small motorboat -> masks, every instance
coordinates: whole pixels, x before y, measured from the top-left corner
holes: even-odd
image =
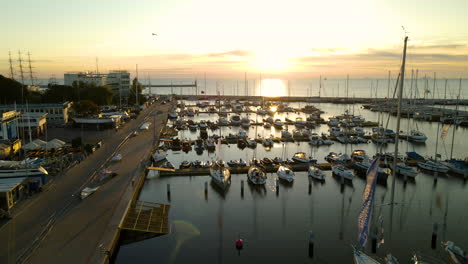
[[[284,180],[290,183],[293,181],[294,181],[294,171],[290,168],[287,166],[281,165],[278,169],[277,174],[278,178],[282,180]]]
[[[274,122],[274,121],[272,117],[269,117],[264,121],[271,124],[275,123]]]
[[[225,118],[219,118],[218,123],[220,126],[225,126],[229,125],[229,121]]]
[[[196,160],[192,162],[192,167],[197,168],[201,168],[202,166],[202,162],[198,160]]]
[[[308,169],[308,175],[314,179],[322,181],[326,180],[325,179],[325,175],[322,170],[312,165],[310,165]]]
[[[237,160],[231,160],[227,162],[227,165],[230,167],[237,167],[239,164]]]
[[[285,130],[287,131],[282,131],[281,134],[281,138],[286,139],[291,139],[292,137],[292,135],[289,131]]]
[[[216,147],[215,146],[215,141],[212,137],[208,137],[210,138],[207,138],[205,142],[205,146],[208,151],[214,151]]]
[[[179,168],[182,169],[190,168],[192,164],[190,161],[184,161],[180,164]]]
[[[202,168],[210,168],[212,164],[212,162],[210,161],[206,161],[208,162],[204,162],[202,165]]]
[[[258,108],[256,112],[258,115],[266,115],[267,113],[267,111],[266,110],[262,108]]]
[[[297,117],[295,122],[295,126],[298,128],[304,128],[306,124],[306,120],[305,122],[302,117]]]
[[[293,131],[292,135],[294,138],[298,138],[303,136],[301,130],[296,130],[298,129],[294,130]]]
[[[308,158],[306,154],[307,153],[301,152],[297,152],[297,154],[296,152],[292,158],[295,162],[302,163],[307,163],[311,161],[312,160]]]
[[[178,118],[178,113],[176,112],[169,112],[168,115],[169,120],[170,119],[174,119]]]
[[[275,119],[274,123],[273,121],[273,126],[278,129],[282,129],[283,127],[283,122],[279,119]]]
[[[241,159],[239,159],[238,166],[241,167],[246,167],[247,165],[246,161],[245,161]]]
[[[188,126],[190,131],[192,131],[192,132],[197,130],[197,125],[195,124],[189,124],[189,126]]]
[[[229,169],[219,165],[218,161],[213,163],[210,169],[210,178],[211,176],[213,182],[223,190],[227,190],[225,189],[230,185],[231,181],[231,175]]]
[[[241,124],[241,119],[239,115],[235,115],[231,117],[231,125],[236,126],[242,125]]]
[[[262,141],[263,146],[268,147],[272,147],[273,145],[274,144],[272,139],[268,137],[266,139],[265,137]]]
[[[266,121],[263,125],[264,128],[271,128],[271,124],[267,122]]]
[[[241,119],[241,126],[244,128],[249,128],[250,126],[250,119],[245,117]]]
[[[422,143],[426,142],[427,138],[427,137],[424,133],[417,130],[411,130],[409,135],[408,136],[408,141],[410,141],[418,143]]]
[[[252,148],[256,148],[257,144],[257,142],[255,140],[251,139],[247,139],[247,141],[246,139],[247,147]]]
[[[275,164],[279,164],[283,163],[283,160],[281,158],[277,157],[276,156],[273,160],[274,165]]]
[[[354,174],[352,170],[348,169],[343,165],[339,164],[340,165],[334,165],[332,166],[332,170],[333,174],[334,174],[340,177],[343,177],[344,179],[351,180],[354,178]]]
[[[247,146],[246,140],[245,139],[241,139],[239,138],[237,142],[237,144],[238,148],[243,149]]]
[[[207,124],[205,120],[201,120],[198,124],[199,129],[202,130],[206,130],[208,126],[207,125]]]
[[[272,166],[273,164],[273,160],[270,159],[266,157],[261,160],[260,161],[261,164],[265,166]]]
[[[264,170],[262,170],[259,166],[255,166],[255,165],[249,168],[247,175],[248,179],[252,184],[257,185],[264,185],[266,182],[267,176]]]
[[[165,160],[167,157],[167,152],[161,149],[157,149],[153,155],[152,156],[154,162],[159,162]]]

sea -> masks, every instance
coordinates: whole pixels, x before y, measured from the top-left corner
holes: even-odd
[[[169,222],[171,230],[170,234],[120,246],[115,262],[122,263],[353,263],[352,245],[357,245],[358,229],[358,215],[361,208],[365,179],[357,176],[342,187],[339,180],[326,170],[326,179],[324,183],[313,181],[309,191],[309,180],[306,172],[296,172],[293,184],[278,183],[280,191],[276,192],[276,173],[269,173],[266,186],[260,188],[247,184],[247,175],[233,174],[230,188],[224,194],[212,183],[209,176],[178,176],[147,179],[138,200],[170,204]],[[387,184],[378,184],[376,188],[373,220],[370,230],[378,230],[379,244],[376,254],[372,254],[369,240],[365,252],[382,263],[385,256],[390,253],[398,258],[401,263],[409,263],[414,253],[434,263],[449,263],[441,242],[449,240],[468,250],[468,198],[468,183],[459,177],[448,175],[435,175],[420,170],[415,180],[405,183],[401,177],[388,177]],[[266,149],[260,144],[254,149],[239,149],[236,144],[218,146],[216,152],[198,155],[194,152],[169,151],[168,160],[177,167],[184,160],[225,160],[273,157],[290,158],[297,152],[305,152],[321,163],[329,152],[345,153],[349,154],[356,149],[365,150],[370,157],[380,151],[373,142],[354,145],[344,145],[337,142],[333,145],[314,147],[305,142],[284,143],[275,143],[271,149]],[[444,159],[451,157],[464,158],[468,157],[468,128],[451,127],[443,140],[440,135],[441,126],[434,122],[418,121],[401,118],[401,131],[417,129],[427,134],[429,140],[424,144],[409,143],[403,139],[399,141],[400,154],[413,150],[426,157],[434,157],[437,152]],[[319,103],[314,105],[323,111],[322,117],[326,120],[330,117],[343,114],[346,110],[370,121],[379,121],[395,131],[396,117],[367,110],[358,105]],[[350,90],[355,91],[355,97],[369,95],[369,85],[373,80],[350,80]],[[249,127],[247,132],[250,138],[281,134],[280,129],[259,127]],[[239,127],[222,127],[221,130],[208,131],[209,135],[215,134],[225,136],[239,133]],[[295,93],[307,95],[307,82],[289,82]],[[277,113],[275,118],[295,120],[297,116],[306,117],[304,113]],[[190,118],[195,121],[219,119],[216,114],[200,114]],[[179,138],[196,139],[200,132],[179,131]],[[224,81],[224,94],[235,94],[234,90],[228,88],[235,82]],[[328,125],[321,125],[311,131],[319,134],[328,132]],[[331,80],[326,80],[324,92],[333,95]],[[242,117],[246,116],[252,120],[260,121],[265,117],[243,113]],[[240,238],[244,240],[243,250],[236,250],[235,241]],[[216,86],[215,80],[211,80],[205,91],[212,93]],[[377,92],[387,92],[384,81],[379,81]],[[314,245],[312,253],[309,246],[309,232],[314,234]],[[431,243],[434,225],[437,225],[435,249]],[[382,152],[394,152],[394,144],[387,144]],[[454,92],[457,84],[455,80],[449,82],[450,91]],[[245,182],[245,194],[241,195],[241,181]],[[166,188],[169,183],[171,187],[171,196],[167,197]],[[444,81],[437,81],[438,90],[445,85]],[[305,103],[290,103],[294,107],[302,107]],[[207,196],[204,191],[205,183],[209,183]],[[345,90],[340,79],[340,95]],[[396,194],[392,205],[392,192]],[[260,94],[267,88],[259,88]],[[370,133],[371,129],[366,127],[366,132]],[[294,127],[284,128],[292,131]],[[218,81],[218,88],[223,86]]]
[[[336,78],[325,78],[295,79],[291,80],[275,78],[260,78],[247,75],[247,79],[220,79],[206,78],[198,79],[176,78],[172,79],[166,78],[142,78],[140,82],[144,85],[163,85],[192,84],[197,82],[197,88],[190,87],[182,88],[149,88],[145,89],[144,93],[151,94],[206,95],[267,96],[273,97],[288,96],[304,96],[373,98],[390,98],[394,97],[396,82],[396,75],[389,79],[378,79],[362,78],[358,79]],[[405,79],[404,94],[404,98],[455,99],[460,95],[461,100],[468,98],[468,79],[462,79],[460,84],[460,79],[436,79],[435,84],[433,78],[420,78],[411,80],[408,76]],[[38,79],[39,83],[44,84],[49,83],[50,79]],[[56,83],[63,84],[63,79],[56,79]]]

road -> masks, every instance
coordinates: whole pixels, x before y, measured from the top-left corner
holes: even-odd
[[[102,147],[82,162],[69,170],[62,176],[57,178],[47,190],[42,193],[18,213],[0,229],[0,239],[3,245],[0,249],[0,263],[97,263],[105,248],[98,248],[102,241],[107,241],[117,225],[128,201],[132,178],[141,171],[140,163],[149,153],[153,145],[153,128],[141,133],[137,136],[124,141],[129,134],[137,129],[145,120],[152,121],[157,120],[156,128],[160,128],[167,118],[166,112],[171,105],[160,105],[156,103],[149,107],[136,119],[129,122],[119,131],[111,137],[106,139]],[[82,201],[74,194],[78,194],[94,174],[116,151],[123,155],[123,160],[116,164],[111,164],[110,168],[116,170],[119,175],[105,184],[93,195]],[[154,116],[157,112],[162,110],[164,114]]]

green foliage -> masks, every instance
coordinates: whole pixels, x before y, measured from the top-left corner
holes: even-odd
[[[12,79],[4,77],[5,76],[0,75],[0,97],[1,103],[12,104],[16,102],[17,103],[22,103],[22,98],[25,102],[26,101],[28,93],[26,87],[22,87],[21,83],[18,82]],[[22,89],[23,90],[23,99],[22,97]]]
[[[90,100],[99,105],[109,105],[112,101],[113,93],[112,89],[106,86],[97,86],[93,84],[79,83],[74,82],[73,86],[57,85],[49,86],[49,88],[43,96],[43,101],[50,103],[58,103],[60,102],[71,101]]]
[[[144,103],[146,100],[146,98],[142,95],[143,87],[141,83],[139,82],[137,78],[134,78],[131,85],[130,90],[128,101],[128,105],[135,105],[136,103],[136,93],[138,93],[138,102],[140,105]]]
[[[93,101],[89,100],[82,100],[78,102],[77,102],[72,105],[72,107],[75,112],[77,116],[86,116],[97,115],[100,111],[99,107]]]

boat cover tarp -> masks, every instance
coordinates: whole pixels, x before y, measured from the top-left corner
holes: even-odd
[[[417,160],[425,160],[424,157],[415,152],[406,152],[407,156],[412,159]]]

